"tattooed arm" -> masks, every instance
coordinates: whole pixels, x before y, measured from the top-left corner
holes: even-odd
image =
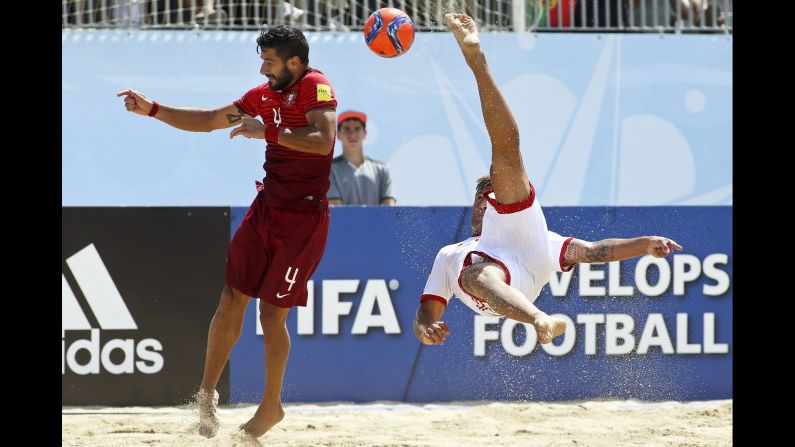
[[[233,104],[216,109],[201,109],[195,108],[166,106],[161,104],[155,118],[181,130],[201,132],[209,132],[218,129],[226,128],[241,124],[242,118],[248,116]]]
[[[654,236],[646,236],[630,239],[605,239],[593,243],[573,238],[566,249],[564,256],[564,266],[570,266],[582,262],[586,263],[607,262],[626,259],[647,254],[660,258],[669,255],[674,249],[682,251],[682,247],[672,240],[664,237]]]
[[[181,130],[201,132],[208,132],[219,129],[240,125],[245,114],[236,106],[232,104],[215,109],[204,109],[184,107],[175,107],[162,104],[158,104],[158,108],[154,114],[155,118]],[[117,96],[125,96],[124,103],[127,110],[140,115],[147,115],[153,110],[154,102],[140,92],[129,89],[118,93]]]

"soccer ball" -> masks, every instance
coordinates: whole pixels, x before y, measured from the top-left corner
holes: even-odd
[[[373,12],[365,23],[364,32],[365,40],[368,48],[381,57],[390,58],[402,55],[410,49],[414,39],[414,23],[406,13],[396,8],[386,7]]]

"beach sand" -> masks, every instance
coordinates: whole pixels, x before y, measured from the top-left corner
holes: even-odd
[[[285,404],[286,417],[282,422],[257,440],[246,439],[236,428],[254,415],[255,407],[251,405],[223,406],[218,411],[221,427],[217,437],[207,439],[198,435],[195,410],[191,406],[106,408],[94,407],[64,407],[62,413],[62,446],[103,446],[112,447],[155,446],[244,446],[271,445],[294,446],[418,446],[603,446],[607,447],[640,446],[732,446],[732,400],[700,402],[593,401],[544,403],[504,402],[470,402],[427,404],[411,404],[388,402],[361,404],[338,403],[320,404]]]

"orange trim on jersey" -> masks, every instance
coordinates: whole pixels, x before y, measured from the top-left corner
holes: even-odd
[[[436,301],[441,303],[446,307],[448,303],[448,301],[441,297],[436,295],[428,294],[423,294],[421,297],[420,302],[422,302],[427,300],[431,300]]]
[[[564,260],[565,254],[567,247],[573,238],[574,237],[570,237],[565,240],[565,241],[562,246],[559,259],[559,263],[562,271],[567,272],[571,270],[574,266],[575,265],[567,266],[569,267],[564,266]]]
[[[485,199],[492,205],[499,214],[509,214],[521,211],[525,209],[529,208],[533,205],[535,197],[535,192],[532,183],[528,182],[530,187],[530,193],[527,198],[519,202],[511,204],[501,204],[487,195],[494,191],[491,187],[482,194]]]

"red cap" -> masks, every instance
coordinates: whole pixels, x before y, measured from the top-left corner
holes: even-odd
[[[357,111],[348,110],[341,113],[338,117],[338,126],[344,121],[350,119],[354,119],[361,120],[362,124],[366,126],[367,119],[367,115],[365,113]]]

